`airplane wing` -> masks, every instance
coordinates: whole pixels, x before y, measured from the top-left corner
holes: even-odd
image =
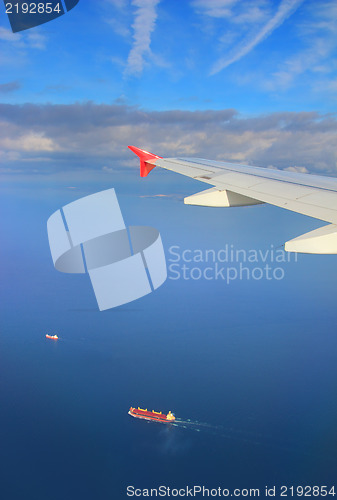
[[[329,224],[291,240],[285,243],[285,250],[295,252],[325,254],[337,254],[337,178],[293,172],[275,170],[226,162],[192,158],[162,158],[133,146],[128,146],[140,159],[140,173],[143,178],[156,166],[176,172],[211,185],[210,189],[195,194],[184,199],[185,204],[204,206],[219,207],[245,206],[266,203],[309,216],[329,223]]]

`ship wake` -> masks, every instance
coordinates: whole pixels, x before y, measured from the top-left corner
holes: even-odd
[[[222,439],[238,441],[242,443],[246,443],[252,445],[262,445],[280,449],[281,448],[285,449],[288,448],[284,443],[282,444],[278,442],[270,436],[266,436],[265,434],[261,434],[257,431],[244,430],[242,429],[221,425],[215,425],[205,422],[195,420],[176,418],[175,422],[170,425],[197,432],[207,433]]]

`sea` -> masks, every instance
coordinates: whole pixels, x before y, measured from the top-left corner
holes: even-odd
[[[41,188],[28,189],[23,185],[2,192],[0,367],[0,497],[5,500],[117,500],[131,497],[184,496],[184,492],[195,493],[195,497],[220,496],[251,497],[255,489],[261,497],[270,496],[303,496],[305,486],[312,495],[314,486],[327,488],[329,499],[337,492],[337,331],[336,288],[337,268],[335,256],[300,256],[297,261],[282,264],[284,271],[282,279],[236,279],[228,283],[222,279],[176,279],[170,270],[166,283],[156,291],[134,302],[100,313],[87,275],[60,274],[52,266],[46,230],[46,219],[61,205],[85,193],[68,191],[47,192]],[[270,242],[304,232],[312,220],[271,207],[254,207],[246,209],[234,209],[233,219],[226,214],[223,222],[218,212],[184,205],[175,199],[137,198],[136,202],[121,188],[121,206],[129,221],[137,224],[142,221],[160,229],[166,254],[170,257],[170,250],[221,248],[226,243],[248,250],[253,243],[256,248],[270,248]],[[130,406],[175,413],[177,421],[172,425],[136,419],[127,414]],[[59,340],[46,340],[45,333],[58,334]],[[191,262],[197,267],[210,265]]]

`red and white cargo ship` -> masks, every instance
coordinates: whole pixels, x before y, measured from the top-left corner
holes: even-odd
[[[167,415],[162,413],[162,412],[149,411],[145,409],[130,407],[129,414],[134,417],[149,420],[162,422],[166,423],[170,423],[174,421],[175,417],[171,411],[169,411]]]

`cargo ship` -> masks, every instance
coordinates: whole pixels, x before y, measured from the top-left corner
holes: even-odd
[[[55,333],[55,335],[52,335],[46,334],[46,338],[53,339],[58,339],[58,337]]]
[[[174,421],[175,420],[175,416],[169,411],[167,415],[162,413],[162,412],[149,411],[146,409],[137,408],[130,407],[129,414],[134,417],[149,420],[162,422],[169,423]]]

